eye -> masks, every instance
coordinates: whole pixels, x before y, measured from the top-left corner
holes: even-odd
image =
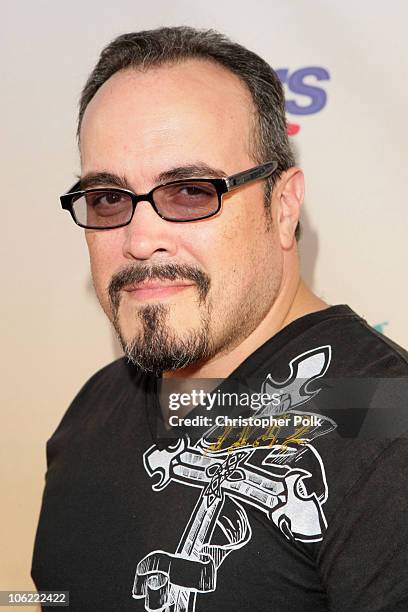
[[[75,214],[80,218],[85,216],[89,225],[95,225],[100,222],[96,220],[105,217],[127,217],[132,209],[132,200],[130,195],[124,192],[109,190],[93,191],[91,190],[76,201],[74,205]]]
[[[187,184],[179,187],[178,193],[181,195],[184,195],[191,198],[211,195],[211,190],[205,189],[201,186],[194,184]]]
[[[127,203],[129,200],[129,196],[119,192],[108,191],[104,192],[96,192],[87,194],[87,201],[88,205],[95,207],[112,207],[121,203]]]
[[[217,198],[216,190],[211,183],[196,181],[189,181],[172,185],[172,184],[163,187],[156,192],[156,200],[166,205],[182,206],[189,207],[208,206],[209,202]]]

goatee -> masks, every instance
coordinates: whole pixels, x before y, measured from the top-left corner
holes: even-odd
[[[135,365],[139,367],[144,371],[159,376],[162,372],[181,369],[208,358],[212,355],[213,350],[210,335],[210,323],[211,305],[207,298],[210,286],[210,278],[197,267],[173,264],[145,266],[130,266],[120,271],[113,276],[108,288],[113,318],[112,322],[126,357]],[[198,289],[198,302],[201,307],[201,318],[199,327],[178,334],[169,326],[170,306],[166,304],[148,304],[138,307],[135,314],[139,321],[141,329],[129,340],[125,340],[120,326],[119,315],[121,292],[124,287],[142,282],[148,279],[171,280],[192,280]]]

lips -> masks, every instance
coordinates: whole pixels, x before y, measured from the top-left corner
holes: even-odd
[[[193,283],[182,282],[182,281],[165,282],[157,280],[149,280],[142,282],[126,286],[123,290],[128,293],[128,295],[137,299],[162,298],[174,294],[187,288],[193,286]]]
[[[179,281],[163,283],[164,282],[154,281],[146,281],[127,286],[122,290],[130,292],[147,289],[152,290],[168,288],[177,287],[184,287],[191,286],[193,283],[184,283]]]

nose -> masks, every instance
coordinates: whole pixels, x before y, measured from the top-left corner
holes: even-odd
[[[123,254],[127,259],[134,260],[148,260],[156,253],[173,257],[177,252],[177,224],[164,220],[156,213],[149,201],[138,201],[132,220],[129,225],[124,227]]]

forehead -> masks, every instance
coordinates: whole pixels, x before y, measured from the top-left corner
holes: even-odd
[[[83,170],[111,169],[116,163],[123,172],[130,163],[135,169],[135,163],[144,168],[153,164],[157,172],[170,163],[203,160],[228,169],[228,162],[235,171],[249,156],[249,142],[254,123],[254,111],[250,94],[244,83],[230,71],[217,64],[204,60],[193,59],[175,64],[152,68],[145,71],[130,69],[118,72],[103,84],[89,104],[84,114],[80,134],[80,145]]]

